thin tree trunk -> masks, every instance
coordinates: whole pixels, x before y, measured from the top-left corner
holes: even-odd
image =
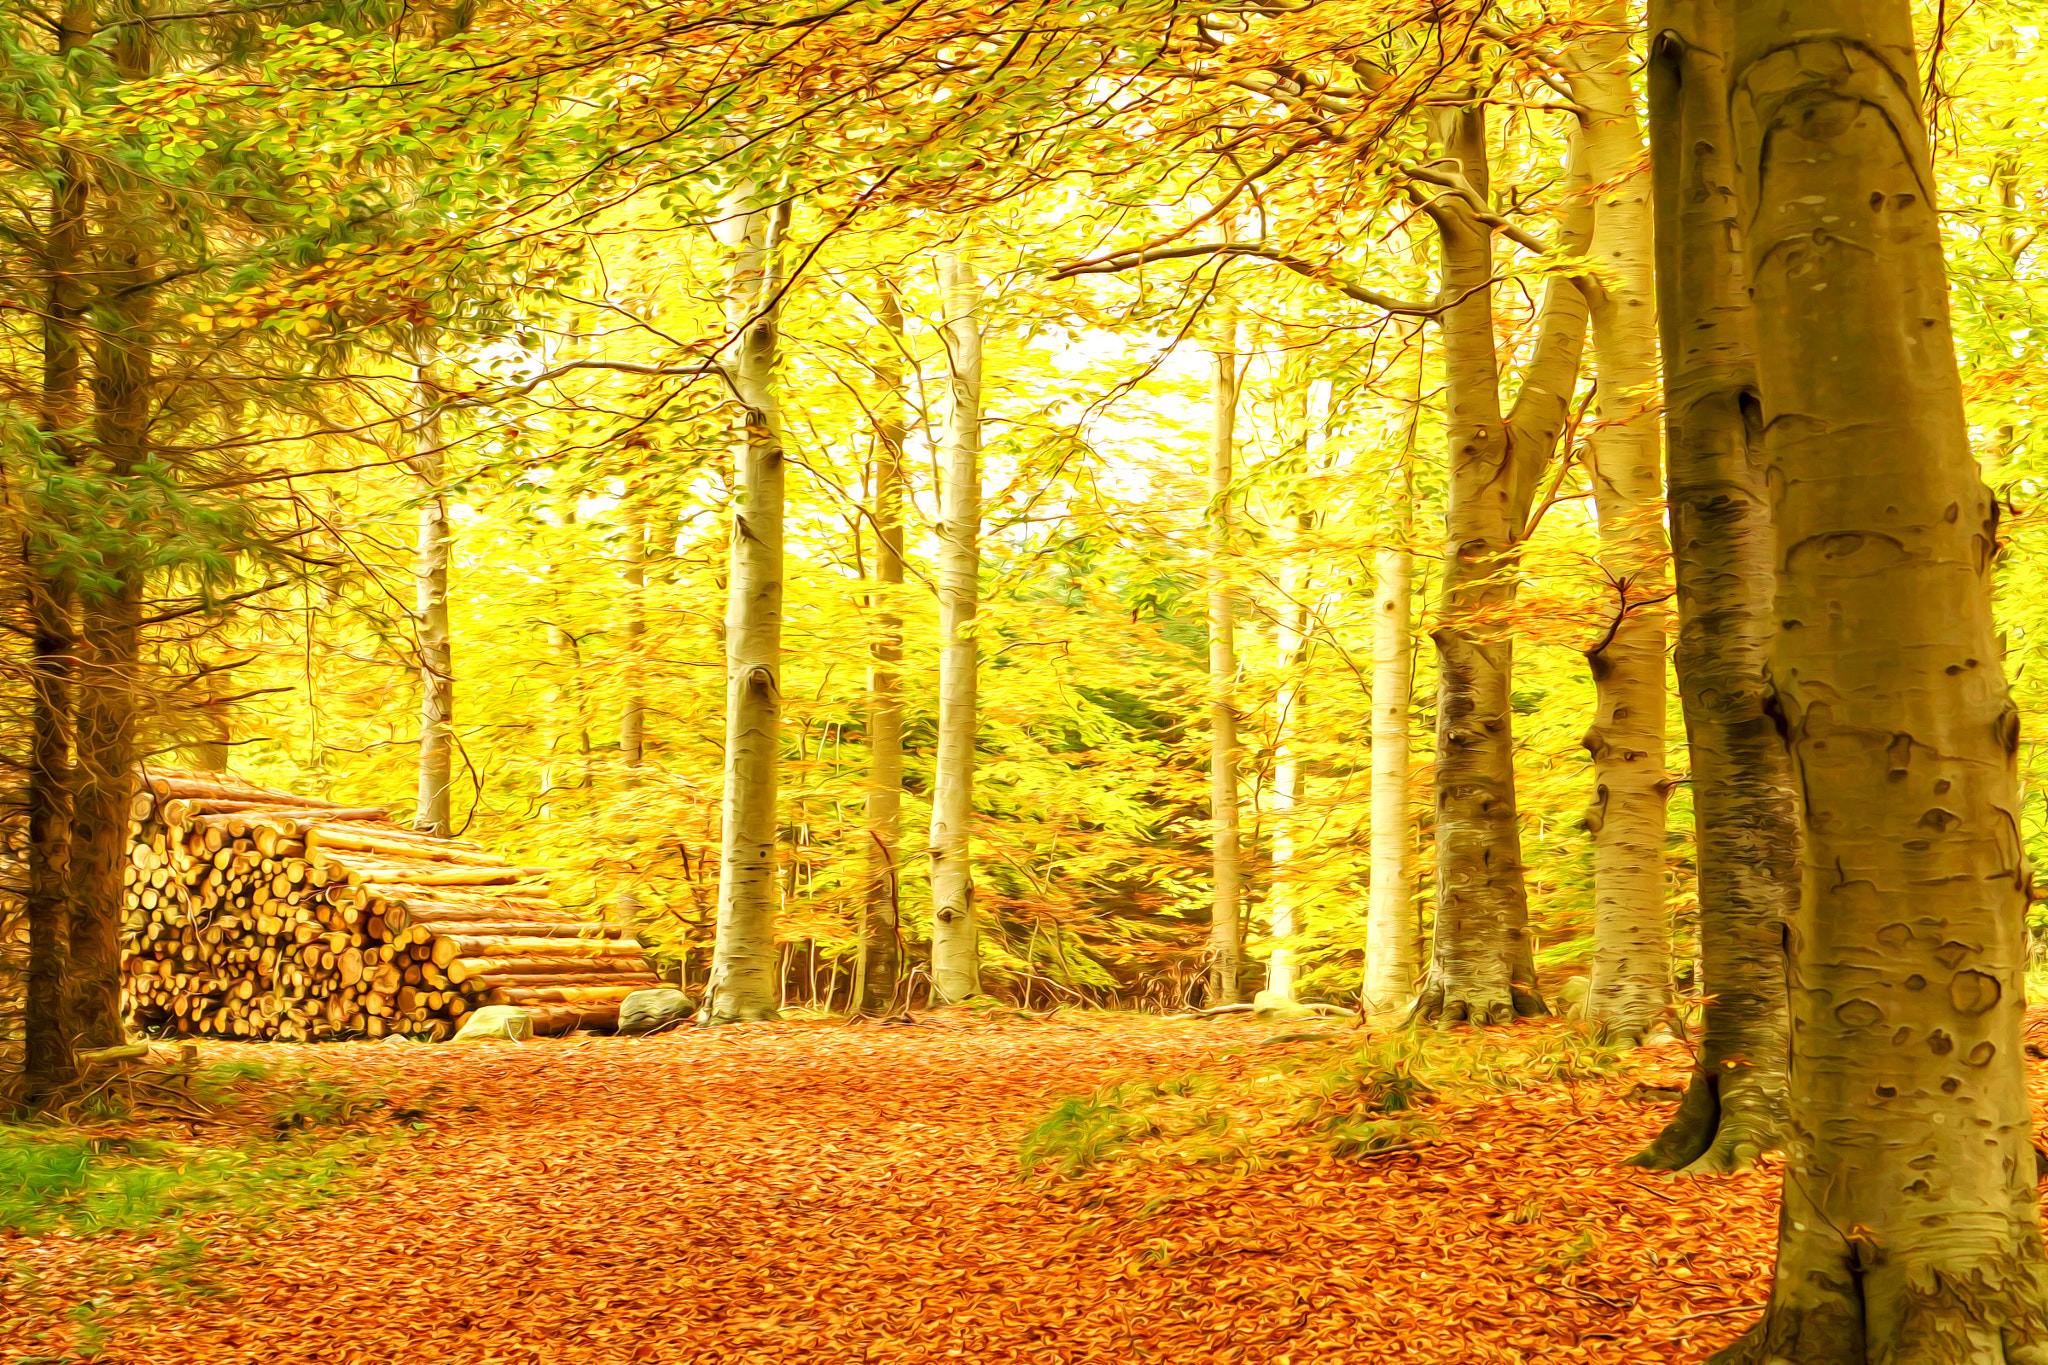
[[[1208,595],[1209,639],[1210,805],[1212,840],[1212,913],[1208,947],[1208,1004],[1237,1003],[1240,992],[1242,869],[1240,859],[1241,827],[1238,785],[1239,750],[1236,703],[1235,596],[1231,584],[1233,470],[1236,414],[1240,388],[1237,320],[1227,300],[1220,300],[1212,365],[1212,419],[1208,474]]]
[[[24,911],[28,929],[24,1071],[30,1103],[38,1106],[72,1082],[76,1072],[70,1002],[71,840],[71,701],[76,647],[72,584],[47,570],[35,546],[33,528],[24,528],[23,570],[33,634],[31,644],[32,745],[26,786],[27,880]],[[47,281],[43,341],[43,408],[40,425],[55,466],[69,470],[79,463],[73,436],[82,423],[83,356],[78,334],[87,303],[79,276],[86,263],[88,189],[74,153],[62,147],[56,152],[49,227],[45,240]],[[61,59],[89,45],[95,26],[95,12],[88,0],[72,0],[58,15],[57,51]]]
[[[1283,677],[1275,701],[1276,729],[1272,791],[1273,826],[1270,883],[1266,896],[1274,945],[1268,962],[1266,990],[1290,1000],[1295,998],[1297,967],[1292,938],[1302,930],[1302,849],[1299,826],[1308,776],[1300,738],[1306,731],[1310,701],[1307,673],[1310,634],[1309,559],[1316,521],[1314,512],[1298,494],[1290,495],[1292,543],[1283,562],[1276,616],[1276,652]],[[1330,382],[1308,382],[1305,372],[1295,375],[1299,430],[1292,443],[1304,479],[1315,466],[1315,456],[1327,438],[1330,416]]]
[[[1590,255],[1603,266],[1589,321],[1597,382],[1596,428],[1586,446],[1601,540],[1600,565],[1615,588],[1614,616],[1602,639],[1586,655],[1595,686],[1596,718],[1582,741],[1593,761],[1595,792],[1585,820],[1594,844],[1594,956],[1584,1016],[1616,1041],[1638,1042],[1658,1027],[1671,995],[1670,918],[1665,887],[1666,805],[1672,783],[1666,760],[1666,571],[1657,393],[1660,376],[1652,277],[1649,183],[1631,85],[1630,25],[1624,0],[1605,0],[1571,88],[1582,105],[1586,170],[1598,193]]]
[[[1774,539],[1756,409],[1757,378],[1728,99],[1726,11],[1720,0],[1659,0],[1651,15],[1650,107],[1660,314],[1664,339],[1669,498],[1679,618],[1675,663],[1688,734],[1696,834],[1704,1031],[1684,1101],[1665,1131],[1633,1162],[1654,1168],[1718,1174],[1746,1168],[1779,1142],[1783,1119],[1787,1034],[1782,934],[1798,899],[1798,823],[1788,752],[1765,703],[1766,656],[1773,631]]]
[[[638,786],[638,770],[644,762],[645,728],[644,670],[643,657],[647,627],[646,596],[647,524],[644,512],[636,505],[629,517],[625,535],[623,577],[626,590],[627,618],[625,632],[627,654],[625,671],[626,693],[619,719],[619,746],[626,787]]]
[[[2005,681],[1990,596],[1998,510],[1972,455],[1949,321],[1943,256],[1908,0],[1787,0],[1733,5],[1732,92],[1764,437],[1777,532],[1777,621],[1769,658],[1773,706],[1791,746],[1805,840],[1803,895],[1787,932],[1791,1038],[1788,1143],[1776,1273],[1765,1318],[1717,1361],[1990,1365],[2048,1360],[2048,1311],[2023,1033],[2027,859],[2018,834],[2018,715]]]
[[[1367,946],[1363,996],[1368,1010],[1387,1010],[1405,1003],[1414,993],[1420,968],[1416,931],[1412,856],[1413,826],[1409,804],[1412,739],[1413,622],[1414,444],[1422,390],[1422,357],[1418,349],[1416,387],[1401,448],[1397,487],[1392,490],[1392,515],[1375,556],[1376,577],[1372,610],[1371,776]]]
[[[94,580],[81,584],[73,845],[74,896],[69,936],[74,1037],[83,1048],[102,1048],[122,1044],[120,927],[124,905],[134,771],[143,570],[130,545],[117,545]],[[100,231],[96,275],[100,288],[91,319],[94,332],[93,430],[97,459],[109,482],[120,486],[148,461],[153,379],[150,287],[154,266],[146,187],[125,171],[110,167],[103,172],[107,211]],[[123,82],[146,78],[154,67],[152,35],[147,24],[126,26],[110,47],[114,72]],[[135,528],[117,526],[117,538],[134,533]]]
[[[1432,965],[1415,1002],[1417,1017],[1486,1025],[1545,1010],[1537,987],[1517,817],[1510,698],[1514,652],[1505,621],[1514,599],[1516,557],[1536,485],[1563,428],[1583,346],[1586,306],[1579,284],[1554,276],[1546,288],[1535,347],[1512,411],[1503,414],[1494,330],[1492,229],[1476,220],[1474,205],[1454,193],[1427,203],[1440,240],[1444,297],[1457,301],[1443,315],[1450,471],[1445,565],[1435,642],[1439,664],[1435,794],[1437,916]],[[1489,192],[1484,105],[1477,102],[1431,114],[1434,138],[1483,203]],[[1559,236],[1566,251],[1583,240],[1589,219],[1573,207]],[[1567,189],[1583,180],[1582,138],[1573,136]]]
[[[932,958],[933,989],[941,1000],[956,1001],[981,992],[978,932],[971,873],[971,827],[978,710],[977,694],[978,644],[973,631],[978,607],[982,353],[977,316],[979,289],[968,261],[955,251],[939,253],[940,280],[948,315],[944,326],[949,376],[943,505],[939,529],[940,663],[938,732],[930,847],[934,916]]]
[[[444,486],[443,391],[435,369],[437,343],[430,328],[423,328],[413,351],[416,416],[412,432],[414,448],[411,465],[420,502],[415,565],[416,616],[421,680],[421,716],[415,825],[423,831],[445,835],[453,833],[452,807],[454,677],[448,603],[451,532]]]
[[[869,599],[874,631],[870,648],[867,721],[870,762],[864,814],[868,843],[861,953],[854,994],[855,1007],[869,1013],[885,1012],[894,1002],[901,974],[900,859],[903,762],[901,676],[903,618],[893,592],[904,582],[903,484],[905,440],[904,323],[896,280],[885,273],[878,278],[878,312],[886,337],[876,369],[874,484],[871,509],[876,544],[873,577],[880,590]]]
[[[774,1016],[781,985],[775,935],[777,908],[776,870],[783,588],[783,524],[785,471],[777,377],[779,354],[778,247],[789,206],[770,204],[758,182],[742,179],[725,199],[716,233],[730,253],[726,303],[727,344],[719,358],[739,410],[735,462],[738,479],[730,543],[726,631],[727,683],[721,865],[716,939],[703,1019],[713,1024]]]

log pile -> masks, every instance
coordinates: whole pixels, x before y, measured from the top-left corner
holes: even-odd
[[[296,797],[216,774],[152,768],[143,773],[134,805],[123,934],[129,1015],[134,1026],[224,1037],[294,1041],[393,1034],[445,1038],[474,1010],[486,1004],[518,1005],[532,1012],[536,1033],[615,1025],[625,995],[661,984],[622,925],[588,922],[551,899],[544,869],[515,867],[472,842],[424,835],[391,821],[385,811]]]

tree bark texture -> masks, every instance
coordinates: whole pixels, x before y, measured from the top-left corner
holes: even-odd
[[[623,576],[626,593],[627,620],[625,630],[627,649],[625,676],[627,694],[621,708],[619,724],[620,757],[628,787],[638,784],[637,770],[643,765],[645,750],[644,650],[647,630],[646,577],[648,527],[645,511],[636,506],[629,516],[625,534]]]
[[[778,245],[788,206],[774,206],[757,182],[742,179],[726,197],[716,234],[730,255],[725,304],[728,340],[719,358],[736,403],[736,487],[729,550],[726,632],[727,680],[721,862],[717,927],[704,1021],[718,1023],[773,1017],[779,1002],[779,962],[775,938],[778,898],[776,877],[785,468],[776,370],[779,362]]]
[[[1791,747],[1804,833],[1802,897],[1787,934],[1791,1031],[1787,1157],[1776,1273],[1765,1318],[1719,1361],[1899,1365],[2048,1361],[2048,1309],[2022,1035],[2027,864],[2018,837],[2018,717],[2004,679],[1989,599],[1997,512],[1971,451],[1949,325],[1945,272],[1908,0],[1741,0],[1733,6],[1732,104],[1756,334],[1761,416],[1777,532],[1777,629],[1768,658],[1774,705]]]
[[[1757,409],[1756,358],[1728,100],[1728,17],[1724,0],[1662,0],[1652,8],[1649,89],[1659,305],[1665,361],[1668,488],[1679,623],[1674,662],[1688,736],[1695,824],[1704,1030],[1684,1101],[1666,1130],[1633,1161],[1644,1166],[1706,1174],[1742,1170],[1780,1143],[1787,1045],[1783,933],[1798,899],[1798,819],[1788,752],[1765,702],[1766,657],[1773,630],[1774,538]]]
[[[861,950],[855,993],[860,1010],[886,1013],[894,1004],[902,973],[900,854],[903,762],[902,743],[903,719],[902,696],[903,618],[894,594],[904,582],[903,477],[906,436],[904,356],[907,352],[900,295],[895,279],[885,274],[878,281],[878,313],[886,336],[874,370],[876,378],[874,468],[871,511],[875,543],[873,578],[880,590],[870,597],[873,630],[868,681],[868,734],[870,762],[864,814],[868,843]]]
[[[421,697],[416,826],[423,831],[446,837],[453,833],[452,810],[454,681],[448,595],[452,534],[443,484],[445,473],[443,395],[435,364],[436,341],[429,326],[414,343],[414,386],[416,407],[411,464],[419,503],[415,565],[415,613],[420,665]]]
[[[76,1070],[69,998],[72,834],[71,710],[76,648],[72,583],[47,569],[31,538],[23,538],[23,577],[31,626],[31,749],[26,784],[27,880],[24,909],[29,935],[25,999],[24,1072],[29,1103],[39,1105],[71,1083]],[[41,428],[52,464],[69,470],[79,463],[75,439],[82,424],[83,353],[78,334],[86,312],[86,292],[80,276],[88,258],[88,184],[75,154],[62,146],[56,152],[47,235]],[[92,4],[74,0],[58,13],[57,53],[65,56],[90,44],[96,20]]]
[[[958,1001],[981,992],[978,929],[972,880],[971,831],[978,710],[978,645],[973,628],[978,610],[982,349],[978,318],[979,288],[970,262],[955,250],[938,255],[940,282],[947,314],[943,332],[949,364],[941,518],[938,528],[940,635],[939,716],[930,844],[933,915],[932,978],[934,991],[943,1001]]]
[[[1670,917],[1665,878],[1666,804],[1672,784],[1666,761],[1666,551],[1658,405],[1660,376],[1652,268],[1650,185],[1631,83],[1633,66],[1627,5],[1610,0],[1593,16],[1600,26],[1584,43],[1584,67],[1571,84],[1581,105],[1587,177],[1597,189],[1590,254],[1602,268],[1589,313],[1597,385],[1596,423],[1585,449],[1601,538],[1600,565],[1613,587],[1614,615],[1602,639],[1586,655],[1595,686],[1596,718],[1582,741],[1593,762],[1595,791],[1584,821],[1593,838],[1594,950],[1585,1017],[1615,1041],[1638,1042],[1658,1026],[1671,998]]]
[[[1580,285],[1556,276],[1547,284],[1535,344],[1513,408],[1504,414],[1494,332],[1492,229],[1476,219],[1489,194],[1484,106],[1477,102],[1430,115],[1441,165],[1459,170],[1472,197],[1446,190],[1426,205],[1440,237],[1443,298],[1454,301],[1443,315],[1450,470],[1445,567],[1435,631],[1438,671],[1435,813],[1437,907],[1432,962],[1414,1006],[1418,1018],[1486,1025],[1545,1010],[1536,982],[1516,806],[1511,705],[1513,651],[1507,618],[1515,596],[1516,557],[1537,484],[1564,427],[1583,347],[1587,309]],[[1584,240],[1591,216],[1574,206],[1561,229],[1561,246],[1570,251]],[[1574,189],[1583,182],[1583,138],[1574,135],[1567,180]]]
[[[1368,918],[1363,996],[1369,1011],[1400,1007],[1414,995],[1420,964],[1416,931],[1413,874],[1413,822],[1409,804],[1413,667],[1413,448],[1416,416],[1421,402],[1421,358],[1418,353],[1417,393],[1411,408],[1391,500],[1392,512],[1376,554],[1372,620],[1371,762]]]
[[[1212,913],[1208,945],[1207,1004],[1237,1003],[1240,994],[1242,873],[1240,855],[1241,831],[1238,783],[1239,748],[1236,703],[1235,603],[1231,583],[1231,515],[1235,427],[1240,384],[1236,321],[1227,301],[1221,301],[1212,364],[1212,420],[1208,472],[1208,559],[1210,786],[1212,849]]]
[[[136,749],[143,566],[129,526],[109,527],[117,541],[99,572],[80,584],[72,848],[73,897],[69,933],[71,1023],[76,1046],[94,1050],[123,1044],[120,931]],[[93,459],[108,480],[118,486],[148,460],[154,377],[149,282],[155,269],[147,186],[125,168],[109,165],[100,174],[106,197],[95,270],[98,287],[88,319],[93,335]],[[111,44],[112,68],[123,81],[147,78],[154,65],[149,25],[130,25]]]

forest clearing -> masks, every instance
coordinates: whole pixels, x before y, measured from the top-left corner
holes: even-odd
[[[2048,61],[2042,0],[207,0],[4,0],[0,20],[0,1335],[17,1364],[239,1360],[1709,1361],[1716,1365],[2048,1365],[2037,1001],[2048,995],[2048,311]]]
[[[1683,1085],[1687,1062],[1676,1044],[1637,1053],[1615,1074],[1425,1108],[1439,1130],[1429,1145],[1356,1164],[1316,1157],[1236,1168],[1193,1163],[1098,1181],[1019,1181],[1017,1144],[1056,1096],[1123,1079],[1234,1071],[1324,1055],[1351,1037],[1270,1045],[1272,1025],[1088,1015],[993,1022],[952,1008],[905,1027],[796,1022],[628,1039],[539,1040],[513,1049],[208,1047],[207,1053],[380,1083],[424,1110],[420,1130],[384,1148],[355,1185],[241,1231],[234,1213],[196,1215],[206,1251],[170,1272],[145,1273],[172,1237],[15,1237],[2,1244],[19,1271],[0,1292],[0,1359],[184,1362],[827,1362],[1318,1361],[1645,1361],[1681,1358],[1733,1338],[1768,1287],[1777,1171],[1718,1182],[1670,1182],[1617,1166],[1668,1118],[1671,1099],[1626,1100],[1632,1088]]]

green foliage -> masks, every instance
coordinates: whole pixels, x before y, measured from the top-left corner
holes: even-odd
[[[345,1190],[361,1177],[365,1157],[375,1150],[378,1139],[365,1137],[263,1143],[222,1149],[140,1138],[114,1138],[28,1128],[0,1128],[0,1228],[38,1235],[62,1227],[79,1234],[141,1231],[194,1214],[222,1210],[247,1215],[314,1202]]]
[[[1208,1069],[1173,1078],[1128,1080],[1060,1100],[1019,1142],[1019,1174],[1065,1180],[1122,1172],[1227,1165],[1258,1165],[1321,1152],[1340,1159],[1362,1159],[1426,1141],[1438,1130],[1418,1115],[1464,1099],[1608,1077],[1619,1068],[1622,1052],[1574,1030],[1528,1035],[1502,1043],[1407,1030],[1381,1041],[1264,1061],[1245,1053],[1247,1064],[1228,1074]]]

